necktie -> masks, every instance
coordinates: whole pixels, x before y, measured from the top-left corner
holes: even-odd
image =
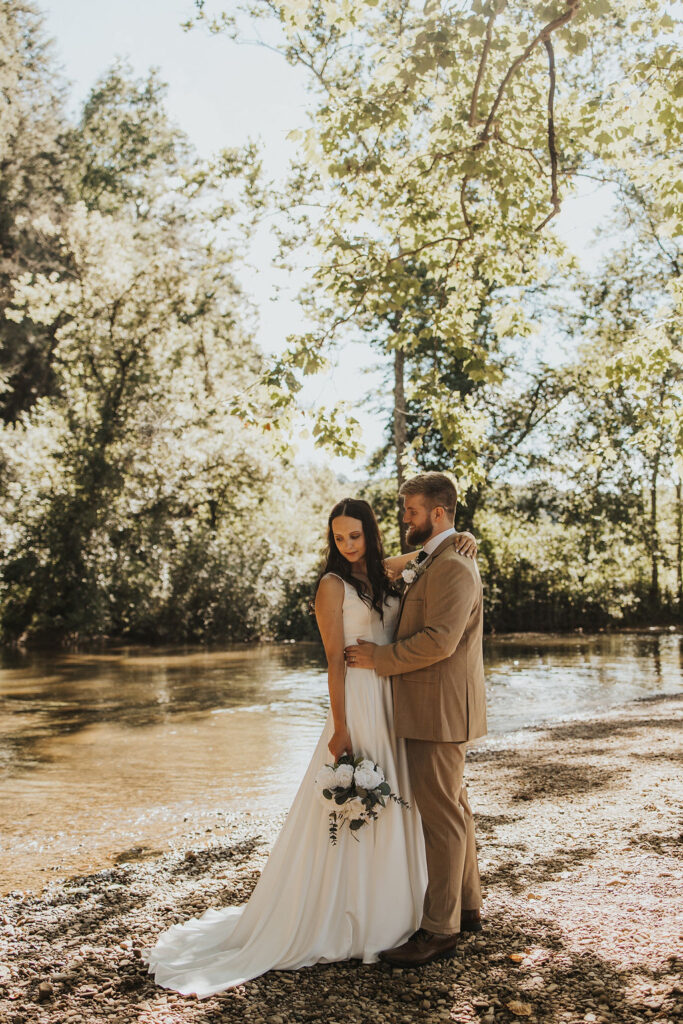
[[[428,555],[426,551],[422,550],[417,554],[416,561],[419,564],[425,560],[427,559]]]

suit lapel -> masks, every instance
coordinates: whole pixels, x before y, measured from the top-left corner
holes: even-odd
[[[407,593],[411,586],[406,585],[401,596],[399,608],[399,613],[396,622],[395,632],[397,631],[403,611]]]
[[[420,578],[426,573],[433,562],[437,557],[453,543],[455,539],[454,535],[450,535],[425,559],[421,566]],[[395,634],[398,630],[408,592],[417,581],[414,583],[406,586],[401,597],[398,617],[396,621]]]

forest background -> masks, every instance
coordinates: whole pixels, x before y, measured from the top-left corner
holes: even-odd
[[[480,537],[488,629],[592,629],[677,623],[683,609],[683,355],[680,330],[681,114],[683,74],[677,6],[652,0],[564,0],[552,3],[373,0],[257,0],[222,10],[199,1],[188,12],[188,29],[242,39],[256,33],[309,75],[310,124],[292,138],[299,152],[284,181],[268,181],[256,145],[227,149],[201,160],[166,112],[163,84],[155,72],[140,80],[122,61],[103,71],[76,118],[67,114],[67,90],[33,0],[0,1],[2,101],[0,109],[0,632],[4,641],[59,642],[101,637],[170,642],[313,637],[310,607],[330,505],[350,491],[373,502],[390,552],[402,546],[395,490],[407,472],[436,468],[453,471],[462,493],[457,524]],[[257,348],[253,314],[238,282],[253,232],[270,223],[283,266],[305,257],[308,273],[300,301],[308,323],[272,358]],[[386,374],[386,436],[380,449],[362,455],[351,393],[338,409],[307,402],[304,382],[358,337],[370,341]],[[587,273],[554,229],[560,206],[585,179],[609,185],[615,203],[600,264]],[[354,458],[366,476],[346,482],[321,462],[302,463],[295,448],[307,434],[328,452]]]

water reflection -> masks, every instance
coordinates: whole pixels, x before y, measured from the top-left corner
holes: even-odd
[[[327,692],[323,653],[315,644],[284,644],[214,650],[122,648],[72,653],[2,652],[0,667],[0,889],[40,885],[49,870],[76,871],[102,866],[132,847],[164,847],[191,824],[215,828],[217,814],[283,810],[290,802],[326,715]],[[683,653],[680,635],[496,637],[485,644],[491,737],[544,721],[584,716],[636,697],[680,690]]]
[[[200,714],[223,708],[276,709],[278,702],[294,702],[303,714],[312,700],[319,711],[324,701],[324,659],[321,649],[315,644],[236,647],[220,651],[128,648],[104,653],[55,654],[4,652],[0,657],[0,735],[3,741],[5,768],[13,766],[25,770],[51,758],[43,739],[72,734],[95,724],[108,722],[132,728],[146,727],[192,714]]]

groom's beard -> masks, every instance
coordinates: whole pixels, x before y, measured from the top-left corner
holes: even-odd
[[[413,525],[409,526],[406,535],[406,539],[411,546],[421,545],[430,538],[432,531],[432,526],[430,524],[421,528]]]

